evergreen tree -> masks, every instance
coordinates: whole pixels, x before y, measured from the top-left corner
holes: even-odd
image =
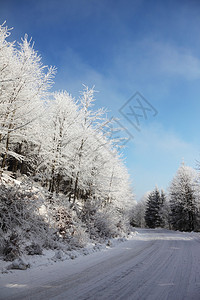
[[[146,224],[149,228],[153,228],[158,227],[162,225],[162,222],[160,214],[161,202],[161,198],[160,193],[157,187],[149,194],[149,195],[147,199],[147,205],[145,215],[145,220]]]
[[[176,175],[173,180],[170,187],[170,196],[171,218],[171,222],[174,230],[191,231],[196,230],[197,226],[198,209],[197,186],[196,182],[197,174],[195,170],[188,166],[182,165],[178,170]]]

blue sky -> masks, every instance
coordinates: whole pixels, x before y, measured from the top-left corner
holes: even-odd
[[[76,97],[82,88],[82,83],[96,88],[96,106],[109,108],[109,117],[113,116],[119,118],[122,125],[127,128],[133,138],[128,142],[124,151],[135,194],[137,200],[147,191],[152,190],[156,184],[161,188],[166,188],[173,177],[183,158],[188,165],[196,168],[196,160],[200,159],[200,141],[199,136],[200,116],[200,1],[187,1],[115,0],[71,0],[63,1],[50,0],[18,1],[10,0],[4,1],[0,0],[0,16],[1,24],[6,19],[8,27],[14,27],[11,38],[18,41],[26,32],[35,42],[35,47],[42,56],[44,64],[56,66],[58,70],[53,90],[66,90]],[[154,117],[152,111],[147,111],[147,118],[140,117],[140,132],[119,112],[120,108],[138,91],[158,112]],[[133,121],[133,116],[129,115],[129,119]]]

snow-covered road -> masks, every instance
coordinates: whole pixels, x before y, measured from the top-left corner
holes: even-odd
[[[15,271],[11,274],[2,274],[0,280],[0,299],[32,299],[37,300],[48,299],[62,299],[66,300],[81,299],[99,299],[110,300],[114,299],[153,300],[181,300],[185,299],[190,300],[200,300],[200,242],[198,234],[188,233],[182,233],[159,229],[154,230],[142,229],[138,229],[139,234],[128,241],[120,244],[113,248],[108,249],[86,256],[80,257],[74,260],[61,262],[45,267],[35,268],[24,271]]]

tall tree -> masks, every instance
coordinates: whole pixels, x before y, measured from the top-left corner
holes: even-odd
[[[148,193],[146,193],[141,199],[139,202],[138,201],[134,207],[133,206],[132,221],[133,225],[137,227],[145,227],[145,220],[146,204],[148,197]]]
[[[195,230],[198,226],[197,222],[199,206],[197,194],[197,173],[194,169],[183,164],[178,170],[177,173],[172,181],[170,188],[170,197],[171,217],[171,221],[173,229],[177,230],[186,231],[191,231]]]
[[[31,126],[30,124],[41,114],[42,102],[46,100],[48,95],[48,90],[52,83],[52,78],[55,72],[55,68],[50,68],[45,71],[46,67],[42,65],[41,58],[33,48],[33,45],[26,35],[18,45],[18,48],[12,43],[6,42],[10,31],[4,26],[0,26],[0,107],[0,133],[1,167],[5,168],[9,157],[14,157],[15,159],[22,160],[23,156],[15,150],[20,147],[16,147],[16,143],[20,144],[25,141],[27,142],[31,140],[30,132],[27,132]]]
[[[145,215],[145,220],[146,224],[149,228],[153,228],[158,227],[162,225],[162,219],[161,221],[160,211],[162,203],[161,202],[161,198],[160,193],[157,187],[150,193],[149,194],[147,199],[147,203]]]
[[[165,190],[161,190],[160,195],[160,204],[161,202],[159,214],[161,219],[161,227],[168,228],[170,229],[170,207],[169,202],[167,196],[164,191]]]

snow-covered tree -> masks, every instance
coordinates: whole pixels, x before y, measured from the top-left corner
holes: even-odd
[[[7,42],[7,38],[10,32],[6,26],[1,26],[0,29],[0,107],[0,130],[1,162],[1,167],[4,169],[10,156],[17,160],[22,160],[24,156],[18,153],[19,145],[24,142],[29,142],[31,138],[29,133],[29,129],[34,121],[41,113],[43,103],[47,98],[47,92],[52,83],[52,78],[55,72],[55,68],[49,68],[49,69],[42,65],[41,58],[33,48],[33,45],[26,35],[17,46],[13,43]]]
[[[177,230],[186,231],[191,231],[196,230],[199,226],[197,221],[199,213],[199,198],[197,193],[198,189],[197,180],[197,172],[192,168],[183,164],[178,170],[170,186],[170,196],[171,218],[171,222],[173,229]]]
[[[67,179],[71,179],[71,171],[72,161],[75,145],[79,136],[79,125],[77,107],[76,103],[72,97],[66,92],[58,92],[53,94],[53,98],[49,102],[45,113],[41,120],[41,134],[42,136],[40,152],[40,161],[38,167],[39,176],[46,180],[47,186],[50,192],[53,193],[54,191],[59,192],[62,188],[63,180]],[[65,180],[65,185],[67,184]]]
[[[43,205],[45,213],[41,217],[41,227],[38,233],[38,238],[44,240],[44,235],[53,234],[57,240],[76,240],[76,245],[82,245],[86,242],[89,232],[91,238],[93,231],[95,238],[122,235],[127,229],[128,222],[127,213],[133,204],[133,194],[130,186],[129,175],[122,159],[118,152],[120,139],[112,136],[107,128],[112,122],[105,117],[105,109],[93,109],[94,90],[84,86],[80,99],[76,100],[65,91],[61,92],[49,93],[55,71],[52,67],[48,68],[42,65],[41,58],[33,48],[33,44],[26,35],[18,45],[7,41],[11,31],[3,24],[0,28],[0,180],[0,189],[5,194],[2,199],[2,207],[6,212],[12,210],[8,221],[7,214],[0,215],[0,230],[3,230],[3,235],[17,224],[22,232],[26,227],[19,221],[23,218],[23,214],[30,206],[31,210],[30,218],[35,223]],[[6,171],[10,171],[15,177],[26,174],[29,178],[25,177],[25,182],[29,182],[34,185],[36,181],[44,196],[42,203],[37,197],[33,197],[35,188],[31,189],[31,197],[27,197],[27,191],[23,192],[24,185],[18,196],[26,197],[19,202],[17,197],[13,197],[13,193],[17,195],[16,189],[11,193],[11,188],[7,189],[1,185]],[[31,226],[27,220],[27,229]],[[29,216],[28,212],[24,217]]]
[[[161,202],[159,213],[161,220],[161,227],[168,228],[170,229],[170,207],[168,198],[164,191],[165,190],[161,190],[160,195],[160,204]]]
[[[136,202],[132,210],[131,217],[131,224],[132,226],[141,227],[141,228],[145,227],[145,218],[146,206],[147,198],[149,193],[148,192],[137,202]]]

